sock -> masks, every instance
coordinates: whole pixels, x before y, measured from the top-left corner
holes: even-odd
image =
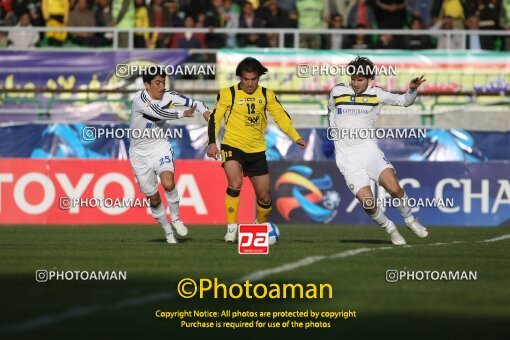
[[[239,195],[241,190],[239,189],[233,189],[229,187],[228,187],[226,191],[225,202],[227,221],[228,224],[236,224],[237,222],[237,215],[240,199]]]
[[[377,210],[375,214],[371,215],[372,220],[382,227],[386,227],[389,220],[388,219],[384,214],[382,210],[379,206],[377,206]]]
[[[164,230],[166,234],[173,233],[171,226],[170,226],[166,217],[164,204],[162,202],[158,207],[154,208],[155,207],[150,206],[150,208],[152,215],[157,221]]]
[[[408,204],[408,196],[404,192],[404,196],[400,199],[399,198],[400,203],[399,203],[398,207],[397,207],[406,222],[410,222],[410,221],[414,220],[411,209]]]
[[[267,204],[261,202],[257,200],[257,205],[256,207],[257,215],[256,219],[258,223],[264,223],[268,222],[270,213],[271,213],[272,209],[272,203],[271,201]]]
[[[175,221],[179,219],[179,205],[180,199],[176,188],[174,188],[174,190],[170,192],[165,192],[165,197],[166,197],[170,212],[172,222]]]

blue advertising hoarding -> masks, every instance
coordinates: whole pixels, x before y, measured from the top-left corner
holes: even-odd
[[[415,216],[419,218],[424,225],[443,226],[510,226],[510,161],[496,161],[476,163],[458,162],[422,162],[398,161],[392,163],[396,169],[399,180],[409,197],[416,200],[413,208]],[[314,162],[294,162],[283,161],[270,163],[271,185],[273,205],[272,221],[276,223],[327,224],[373,224],[373,222],[347,187],[344,180],[335,163],[330,161]],[[388,207],[385,214],[398,225],[403,225],[403,220],[396,207]],[[387,193],[374,185],[373,190],[380,202],[386,202]]]

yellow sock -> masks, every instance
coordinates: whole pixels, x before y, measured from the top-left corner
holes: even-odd
[[[229,187],[226,192],[225,201],[226,212],[227,220],[227,224],[236,224],[237,222],[237,215],[240,199],[239,195],[240,193],[240,189],[233,189]]]
[[[257,214],[257,222],[260,223],[264,223],[268,222],[269,218],[269,216],[272,210],[272,204],[271,206],[272,201],[267,204],[262,203],[259,201],[257,201],[257,208],[256,206]]]

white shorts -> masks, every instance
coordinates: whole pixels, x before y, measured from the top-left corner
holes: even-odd
[[[363,187],[370,186],[370,178],[377,183],[381,172],[387,168],[395,169],[390,162],[385,159],[384,154],[378,147],[377,145],[371,144],[366,146],[354,148],[350,150],[339,149],[335,150],[335,155],[336,163],[341,173],[342,173],[349,188],[354,195]]]
[[[173,150],[165,148],[148,156],[141,156],[136,154],[130,153],[130,159],[132,166],[132,168],[138,183],[141,191],[147,196],[151,196],[158,192],[158,176],[164,171],[169,171],[174,173],[174,167]]]

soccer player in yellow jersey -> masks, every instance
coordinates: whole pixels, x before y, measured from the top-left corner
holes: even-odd
[[[225,201],[227,220],[227,232],[225,238],[225,242],[235,242],[237,234],[237,214],[239,203],[239,196],[243,181],[243,175],[249,177],[254,189],[257,200],[257,212],[256,223],[267,223],[271,209],[270,182],[268,166],[265,153],[266,147],[264,135],[267,124],[266,110],[270,113],[277,124],[289,137],[304,150],[306,143],[301,137],[292,124],[290,117],[279,102],[273,91],[258,85],[259,78],[268,71],[259,61],[251,57],[247,57],[239,63],[236,69],[236,75],[240,77],[240,82],[236,85],[220,90],[217,97],[217,104],[210,117],[208,128],[209,142],[207,153],[209,157],[218,159],[220,154],[216,141],[221,121],[224,120],[225,132],[221,145],[221,160],[228,182]]]

